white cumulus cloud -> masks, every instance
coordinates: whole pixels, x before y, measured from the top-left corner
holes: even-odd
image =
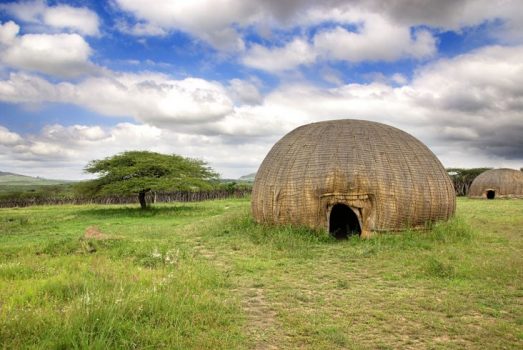
[[[76,99],[79,103],[103,114],[132,116],[141,121],[159,125],[167,125],[171,123],[197,123],[221,118],[232,110],[232,102],[221,84],[196,78],[188,78],[181,80],[174,80],[159,74],[113,74],[107,77],[90,78],[73,87],[74,91],[71,103]]]
[[[9,102],[27,103],[48,101],[53,102],[71,103],[79,105],[109,116],[130,116],[139,121],[157,125],[184,124],[198,123],[220,119],[232,111],[233,104],[225,88],[219,83],[196,78],[188,78],[181,80],[175,80],[161,74],[146,73],[138,74],[109,72],[105,76],[88,78],[76,84],[63,82],[55,84],[37,76],[20,73],[11,73],[9,79],[0,81],[0,101]]]
[[[243,40],[234,27],[234,23],[249,23],[248,17],[254,16],[253,5],[249,0],[245,2],[226,0],[158,1],[153,2],[146,0],[115,0],[121,9],[134,15],[138,20],[134,27],[129,25],[121,25],[129,32],[144,35],[150,34],[155,35],[160,32],[172,30],[180,30],[192,34],[201,40],[209,43],[215,47],[225,50],[237,50],[243,48]]]
[[[19,134],[10,131],[6,128],[0,125],[0,145],[15,145],[21,142],[23,140],[22,139]]]
[[[411,37],[409,28],[398,26],[388,23],[378,16],[373,16],[373,19],[367,19],[358,32],[352,32],[342,27],[338,27],[334,29],[321,32],[314,37],[314,48],[327,58],[352,62],[359,62],[367,60],[376,61],[380,60],[387,61],[392,61],[404,57],[424,58],[432,56],[436,51],[435,40],[429,32],[425,31],[421,31],[417,32],[415,38]]]
[[[301,65],[313,64],[320,60],[333,60],[353,62],[374,61],[392,61],[406,57],[421,59],[433,56],[436,52],[436,41],[432,34],[426,30],[418,30],[411,34],[411,29],[407,26],[396,24],[379,15],[369,14],[351,14],[350,20],[357,25],[357,30],[349,30],[340,25],[334,28],[321,30],[313,36],[311,44],[304,39],[296,39],[280,47],[267,47],[257,44],[252,45],[242,58],[242,63],[251,67],[277,73],[281,71],[293,69]]]
[[[0,30],[0,43],[5,45],[0,45],[0,59],[3,64],[16,68],[31,71],[41,72],[62,77],[72,77],[84,74],[94,70],[94,66],[89,60],[92,51],[88,43],[79,34],[33,34],[17,35],[19,28],[14,22],[11,21],[1,25]]]
[[[89,9],[84,7],[74,7],[67,5],[63,5],[49,6],[46,1],[40,0],[28,1],[14,2],[0,5],[0,9],[9,13],[21,21],[46,27],[52,30],[66,30],[86,35],[91,35],[96,36],[100,34],[99,29],[100,22],[97,14]]]
[[[251,104],[249,105],[259,104],[263,98],[261,93],[258,88],[257,83],[260,84],[255,80],[254,82],[238,79],[233,79],[229,81],[229,87],[230,95],[235,99],[238,104]]]
[[[8,21],[8,22],[1,24],[0,22],[0,44],[7,45],[8,45],[12,44],[19,32],[20,28],[17,24],[12,21]]]
[[[57,28],[69,29],[85,35],[99,35],[99,29],[98,31],[99,24],[98,15],[87,8],[76,8],[65,5],[56,6],[47,8],[42,15],[43,17],[43,22],[47,25]]]
[[[301,39],[295,39],[283,47],[267,48],[258,44],[253,44],[241,61],[245,64],[252,67],[273,72],[282,71],[292,69],[300,65],[304,65],[314,63],[317,55],[307,42]]]

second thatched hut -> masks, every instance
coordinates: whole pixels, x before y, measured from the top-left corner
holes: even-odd
[[[469,197],[474,198],[494,199],[497,198],[523,198],[523,172],[517,170],[504,168],[502,169],[494,169],[483,172],[474,179],[469,190]]]

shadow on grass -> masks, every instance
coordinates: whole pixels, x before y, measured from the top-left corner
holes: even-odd
[[[448,221],[435,223],[423,230],[417,230],[409,229],[397,232],[385,232],[377,234],[370,239],[362,240],[357,237],[352,237],[347,240],[351,245],[359,245],[372,246],[375,250],[382,251],[393,249],[410,250],[431,250],[436,246],[442,244],[451,244],[467,242],[473,239],[476,236],[470,226],[461,217],[454,217]]]
[[[241,236],[257,245],[276,247],[281,250],[294,249],[298,247],[309,248],[325,246],[341,247],[345,246],[350,249],[363,249],[371,255],[381,251],[400,250],[430,250],[439,245],[458,244],[472,240],[475,235],[470,226],[461,217],[455,217],[448,221],[436,223],[424,230],[406,230],[399,232],[389,232],[377,233],[369,239],[362,239],[358,236],[351,236],[344,240],[338,240],[324,231],[318,231],[286,225],[281,226],[257,224],[247,212],[246,214],[234,218],[220,227],[213,234],[217,236]]]
[[[101,207],[93,209],[83,210],[78,212],[77,215],[93,218],[120,218],[124,217],[141,218],[176,215],[184,214],[199,213],[206,209],[197,206],[187,205],[174,205],[172,206],[160,206],[158,207],[154,206],[143,209],[139,207]]]

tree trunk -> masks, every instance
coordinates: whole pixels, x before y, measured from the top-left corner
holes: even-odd
[[[140,191],[139,194],[139,200],[141,207],[141,209],[146,209],[147,206],[145,198],[146,191]]]

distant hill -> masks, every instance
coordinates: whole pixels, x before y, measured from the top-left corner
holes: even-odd
[[[7,172],[0,171],[0,187],[6,188],[7,187],[32,186],[39,186],[58,185],[63,184],[70,183],[73,181],[47,179],[38,177],[34,177]]]
[[[240,177],[239,180],[246,181],[252,181],[250,182],[254,181],[256,174],[257,173],[250,173],[252,174],[245,175]]]

